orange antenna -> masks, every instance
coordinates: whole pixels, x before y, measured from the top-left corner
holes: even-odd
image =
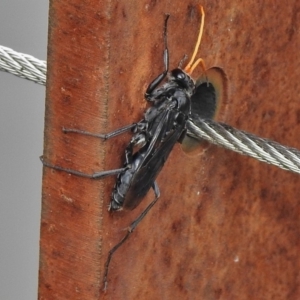
[[[196,55],[199,49],[202,36],[203,32],[205,16],[204,10],[202,6],[200,5],[199,7],[201,16],[201,20],[199,32],[198,37],[193,54],[190,61],[189,62],[184,69],[184,71],[190,75],[191,75],[195,68],[200,64],[205,73],[206,72],[206,68],[204,62],[202,58],[199,58],[194,62]]]

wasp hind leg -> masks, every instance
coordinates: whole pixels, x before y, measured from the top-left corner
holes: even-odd
[[[143,219],[155,204],[159,198],[160,196],[160,191],[156,181],[155,181],[152,186],[153,189],[155,194],[155,198],[139,216],[136,220],[133,221],[127,229],[127,233],[126,234],[119,243],[118,243],[109,251],[107,259],[105,264],[104,271],[103,284],[104,282],[104,289],[102,290],[106,291],[108,283],[107,281],[110,262],[114,253],[118,250],[119,247],[123,245],[123,244],[129,237],[137,226]]]
[[[66,168],[49,163],[44,160],[43,156],[40,156],[40,160],[41,160],[44,166],[60,171],[66,172],[70,174],[82,177],[93,179],[98,179],[103,178],[107,176],[117,175],[118,174],[125,171],[128,167],[124,167],[119,169],[110,170],[97,172],[90,174],[67,168]],[[137,130],[142,123],[135,123],[128,125],[113,131],[106,134],[97,134],[77,129],[64,128],[62,129],[64,133],[74,133],[81,134],[94,137],[99,138],[106,140],[122,134],[130,130]]]
[[[125,171],[128,168],[123,168],[110,170],[97,172],[95,173],[89,174],[75,170],[51,164],[45,161],[44,162],[43,156],[40,156],[40,159],[44,166],[56,170],[61,171],[74,175],[81,177],[92,179],[98,179],[103,178],[109,176],[116,175],[120,173]]]

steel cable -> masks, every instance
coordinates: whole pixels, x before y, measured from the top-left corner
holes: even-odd
[[[46,62],[37,59],[33,56],[17,52],[9,48],[0,45],[0,70],[10,73],[15,75],[35,82],[40,84],[45,85],[46,79]]]
[[[293,172],[300,173],[300,151],[294,148],[284,146],[268,139],[261,138],[246,132],[238,130],[226,124],[216,122],[210,119],[197,119],[197,126],[190,118],[187,123],[188,135],[200,140],[204,139],[212,143],[222,147],[254,158],[258,160]],[[30,55],[20,53],[4,46],[0,46],[0,70],[4,71],[37,83],[44,85],[46,84],[46,77],[47,67],[46,62],[37,59]]]
[[[197,120],[197,125],[195,125],[191,119],[187,123],[188,135],[189,135],[199,140],[204,139],[212,143],[242,154],[255,158],[260,161],[277,166],[283,169],[295,172],[300,174],[300,151],[294,148],[284,146],[268,139],[258,137],[252,134],[238,130],[226,124],[218,123],[209,119]]]

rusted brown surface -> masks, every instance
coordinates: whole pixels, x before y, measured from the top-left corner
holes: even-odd
[[[43,193],[39,299],[296,299],[300,298],[299,282],[300,194],[300,177],[246,157],[212,146],[197,156],[187,156],[177,144],[158,179],[161,192],[160,200],[127,242],[113,258],[109,274],[109,284],[105,295],[102,290],[103,267],[108,251],[125,234],[122,230],[144,209],[144,203],[134,211],[110,214],[106,211],[115,178],[93,181],[45,169]],[[88,137],[61,134],[61,126],[83,129],[94,132],[106,132],[141,119],[146,106],[143,95],[148,83],[162,70],[162,26],[165,12],[170,12],[169,33],[170,67],[175,68],[185,52],[190,55],[197,34],[199,18],[196,1],[100,1],[52,1],[50,7],[50,29],[48,67],[45,158],[54,163],[87,172],[121,167],[123,160],[123,150],[131,135],[126,135],[104,142]],[[280,1],[264,2],[246,1],[202,1],[206,14],[206,20],[201,52],[207,67],[218,66],[224,69],[228,77],[228,101],[220,113],[220,120],[241,129],[299,148],[300,106],[300,53],[300,2],[293,0],[288,3]],[[154,197],[150,191],[145,203]]]

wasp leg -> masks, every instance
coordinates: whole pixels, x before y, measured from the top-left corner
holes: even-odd
[[[145,96],[146,100],[151,101],[151,95],[152,93],[156,88],[165,78],[166,77],[169,70],[169,53],[167,45],[167,24],[169,17],[169,15],[167,14],[165,19],[164,28],[164,44],[165,50],[164,48],[163,58],[165,70],[154,79],[149,85],[145,93]]]
[[[133,123],[133,124],[128,125],[118,129],[106,134],[97,134],[89,132],[82,130],[66,128],[63,127],[62,130],[65,133],[76,133],[91,136],[107,140],[111,138],[122,134],[128,131],[133,129],[133,128],[137,127],[137,123]]]
[[[119,247],[123,245],[123,244],[128,238],[137,226],[143,219],[155,204],[159,198],[160,196],[160,190],[155,180],[152,186],[153,189],[155,194],[155,198],[139,216],[138,218],[131,223],[127,230],[127,234],[123,237],[121,241],[118,243],[109,251],[107,259],[105,264],[104,271],[103,284],[104,282],[104,289],[102,290],[106,291],[108,283],[107,280],[110,262],[114,253],[118,250]]]
[[[98,172],[91,174],[87,174],[82,172],[67,168],[65,168],[55,165],[53,165],[49,163],[44,161],[43,157],[41,155],[40,159],[42,162],[44,166],[60,171],[61,171],[74,175],[81,177],[83,177],[93,179],[98,179],[103,178],[109,176],[116,175],[122,172],[123,172],[127,169],[126,167],[124,168],[117,169],[104,171]]]

